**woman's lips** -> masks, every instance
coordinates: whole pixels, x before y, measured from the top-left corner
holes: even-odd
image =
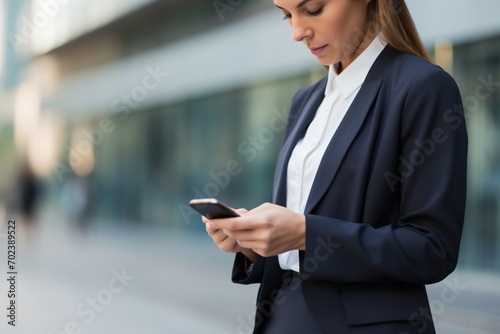
[[[327,46],[328,45],[326,45],[316,48],[310,48],[311,53],[316,56],[318,56],[324,51]]]

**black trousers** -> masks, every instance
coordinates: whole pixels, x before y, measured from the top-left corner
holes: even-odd
[[[325,334],[318,327],[312,317],[305,303],[302,292],[300,283],[301,279],[300,275],[294,271],[288,271],[281,287],[278,293],[274,304],[274,308],[264,327],[263,334]]]
[[[283,282],[277,294],[272,308],[269,312],[267,319],[263,326],[262,334],[326,334],[318,326],[312,317],[303,297],[301,286],[301,275],[293,271],[287,271],[284,277]],[[435,333],[433,322],[417,324],[416,320],[412,323],[405,321],[397,321],[346,327],[346,323],[338,324],[338,328],[332,328],[332,332],[368,334],[373,333],[396,334],[410,334]]]

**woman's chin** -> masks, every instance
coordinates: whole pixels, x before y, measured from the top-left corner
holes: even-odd
[[[322,56],[318,56],[316,57],[320,64],[327,67],[331,65],[339,62],[338,60],[336,61],[330,57]]]

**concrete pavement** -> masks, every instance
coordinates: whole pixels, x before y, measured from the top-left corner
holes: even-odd
[[[258,286],[240,286],[230,283],[230,274],[233,257],[218,250],[207,236],[174,230],[155,231],[115,225],[113,229],[81,233],[69,228],[63,218],[45,217],[35,229],[30,231],[22,229],[18,231],[17,258],[18,268],[16,329],[7,326],[7,316],[0,314],[0,332],[22,334],[94,334],[108,333],[117,334],[158,333],[181,334],[250,334],[255,298]],[[439,334],[487,334],[500,333],[500,279],[495,276],[459,271],[443,282],[429,287],[429,296]],[[5,234],[0,235],[0,277],[6,274]],[[0,309],[5,313],[7,280],[0,279]],[[0,233],[5,233],[4,226],[0,226]]]

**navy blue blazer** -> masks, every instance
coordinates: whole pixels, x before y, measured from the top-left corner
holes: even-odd
[[[301,270],[304,278],[301,284],[306,303],[314,319],[325,333],[345,334],[350,333],[384,334],[410,330],[415,333],[435,333],[424,285],[442,280],[454,270],[458,256],[464,216],[466,193],[467,137],[461,97],[455,81],[442,69],[418,57],[400,52],[388,45],[375,61],[358,93],[327,148],[314,181],[306,207],[306,250],[302,254]],[[324,97],[326,76],[317,83],[298,92],[294,98],[276,167],[273,199],[276,204],[285,206],[287,165],[293,148],[306,131]],[[260,333],[267,317],[272,316],[273,301],[281,284],[283,275],[276,256],[266,258],[258,256],[251,271],[243,254],[237,254],[233,272],[233,281],[242,284],[261,283],[258,297],[255,333]]]

